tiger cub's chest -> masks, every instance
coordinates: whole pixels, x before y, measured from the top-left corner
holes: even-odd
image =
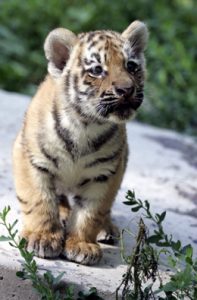
[[[100,125],[93,125],[88,128],[80,128],[66,132],[70,139],[65,140],[66,146],[62,140],[59,154],[59,162],[58,175],[59,181],[63,183],[65,187],[70,188],[77,186],[83,186],[87,180],[91,180],[100,176],[108,176],[114,173],[117,165],[117,160],[120,155],[121,149],[121,145],[123,141],[123,137],[121,137],[119,126],[110,124],[106,126]]]

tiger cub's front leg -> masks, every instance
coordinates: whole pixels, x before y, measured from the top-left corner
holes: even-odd
[[[105,226],[106,218],[109,218],[109,212],[117,192],[120,186],[122,179],[124,167],[123,166],[121,161],[115,175],[111,175],[108,179],[107,176],[99,177],[94,181],[94,180],[85,187],[81,194],[74,197],[75,202],[68,226],[68,233],[63,253],[68,259],[82,264],[89,265],[97,263],[102,258],[102,252],[98,243],[96,242],[98,234]]]
[[[14,149],[14,167],[16,191],[18,199],[20,203],[23,221],[23,229],[21,235],[23,237],[27,240],[27,249],[30,251],[34,251],[35,255],[43,258],[58,256],[62,250],[64,235],[63,227],[60,222],[59,217],[58,199],[54,192],[51,180],[51,175],[43,168],[39,167],[34,163],[30,162],[25,153],[23,153],[16,143]]]

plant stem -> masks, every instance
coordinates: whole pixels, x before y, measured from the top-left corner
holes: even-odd
[[[120,299],[119,298],[118,293],[123,284],[124,284],[123,290],[122,293],[122,299],[124,300],[128,290],[129,281],[131,281],[132,275],[132,268],[134,268],[134,283],[134,293],[136,297],[138,295],[140,290],[141,290],[141,283],[139,279],[137,267],[138,265],[138,260],[140,256],[141,248],[144,242],[144,240],[146,233],[145,225],[142,219],[140,219],[139,226],[139,228],[137,236],[137,242],[136,246],[132,251],[131,255],[132,259],[131,258],[130,263],[127,269],[126,275],[116,290],[116,300]]]

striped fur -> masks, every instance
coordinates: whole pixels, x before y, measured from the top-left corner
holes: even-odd
[[[143,99],[143,90],[145,74],[145,62],[143,53],[147,38],[147,30],[145,25],[139,21],[135,21],[121,34],[111,31],[98,31],[81,34],[77,36],[68,30],[60,28],[51,32],[46,39],[44,47],[48,65],[49,74],[39,88],[28,108],[22,128],[18,135],[14,145],[13,154],[14,173],[17,196],[21,207],[24,228],[22,234],[28,241],[27,247],[41,257],[55,257],[61,253],[70,260],[85,264],[95,264],[101,257],[101,249],[96,242],[97,236],[103,240],[100,234],[104,232],[106,237],[117,234],[117,230],[111,222],[110,217],[110,210],[122,180],[126,165],[128,152],[125,126],[125,122],[134,116]]]

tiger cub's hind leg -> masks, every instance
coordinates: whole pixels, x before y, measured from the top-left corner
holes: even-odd
[[[64,231],[59,219],[59,214],[58,201],[56,200],[56,196],[52,187],[52,183],[50,174],[42,168],[39,168],[36,164],[32,165],[25,153],[21,152],[20,147],[15,146],[14,151],[14,168],[16,192],[21,206],[21,210],[23,221],[23,230],[21,234],[27,241],[27,250],[33,251],[36,256],[45,258],[58,256],[61,252],[64,238]]]

